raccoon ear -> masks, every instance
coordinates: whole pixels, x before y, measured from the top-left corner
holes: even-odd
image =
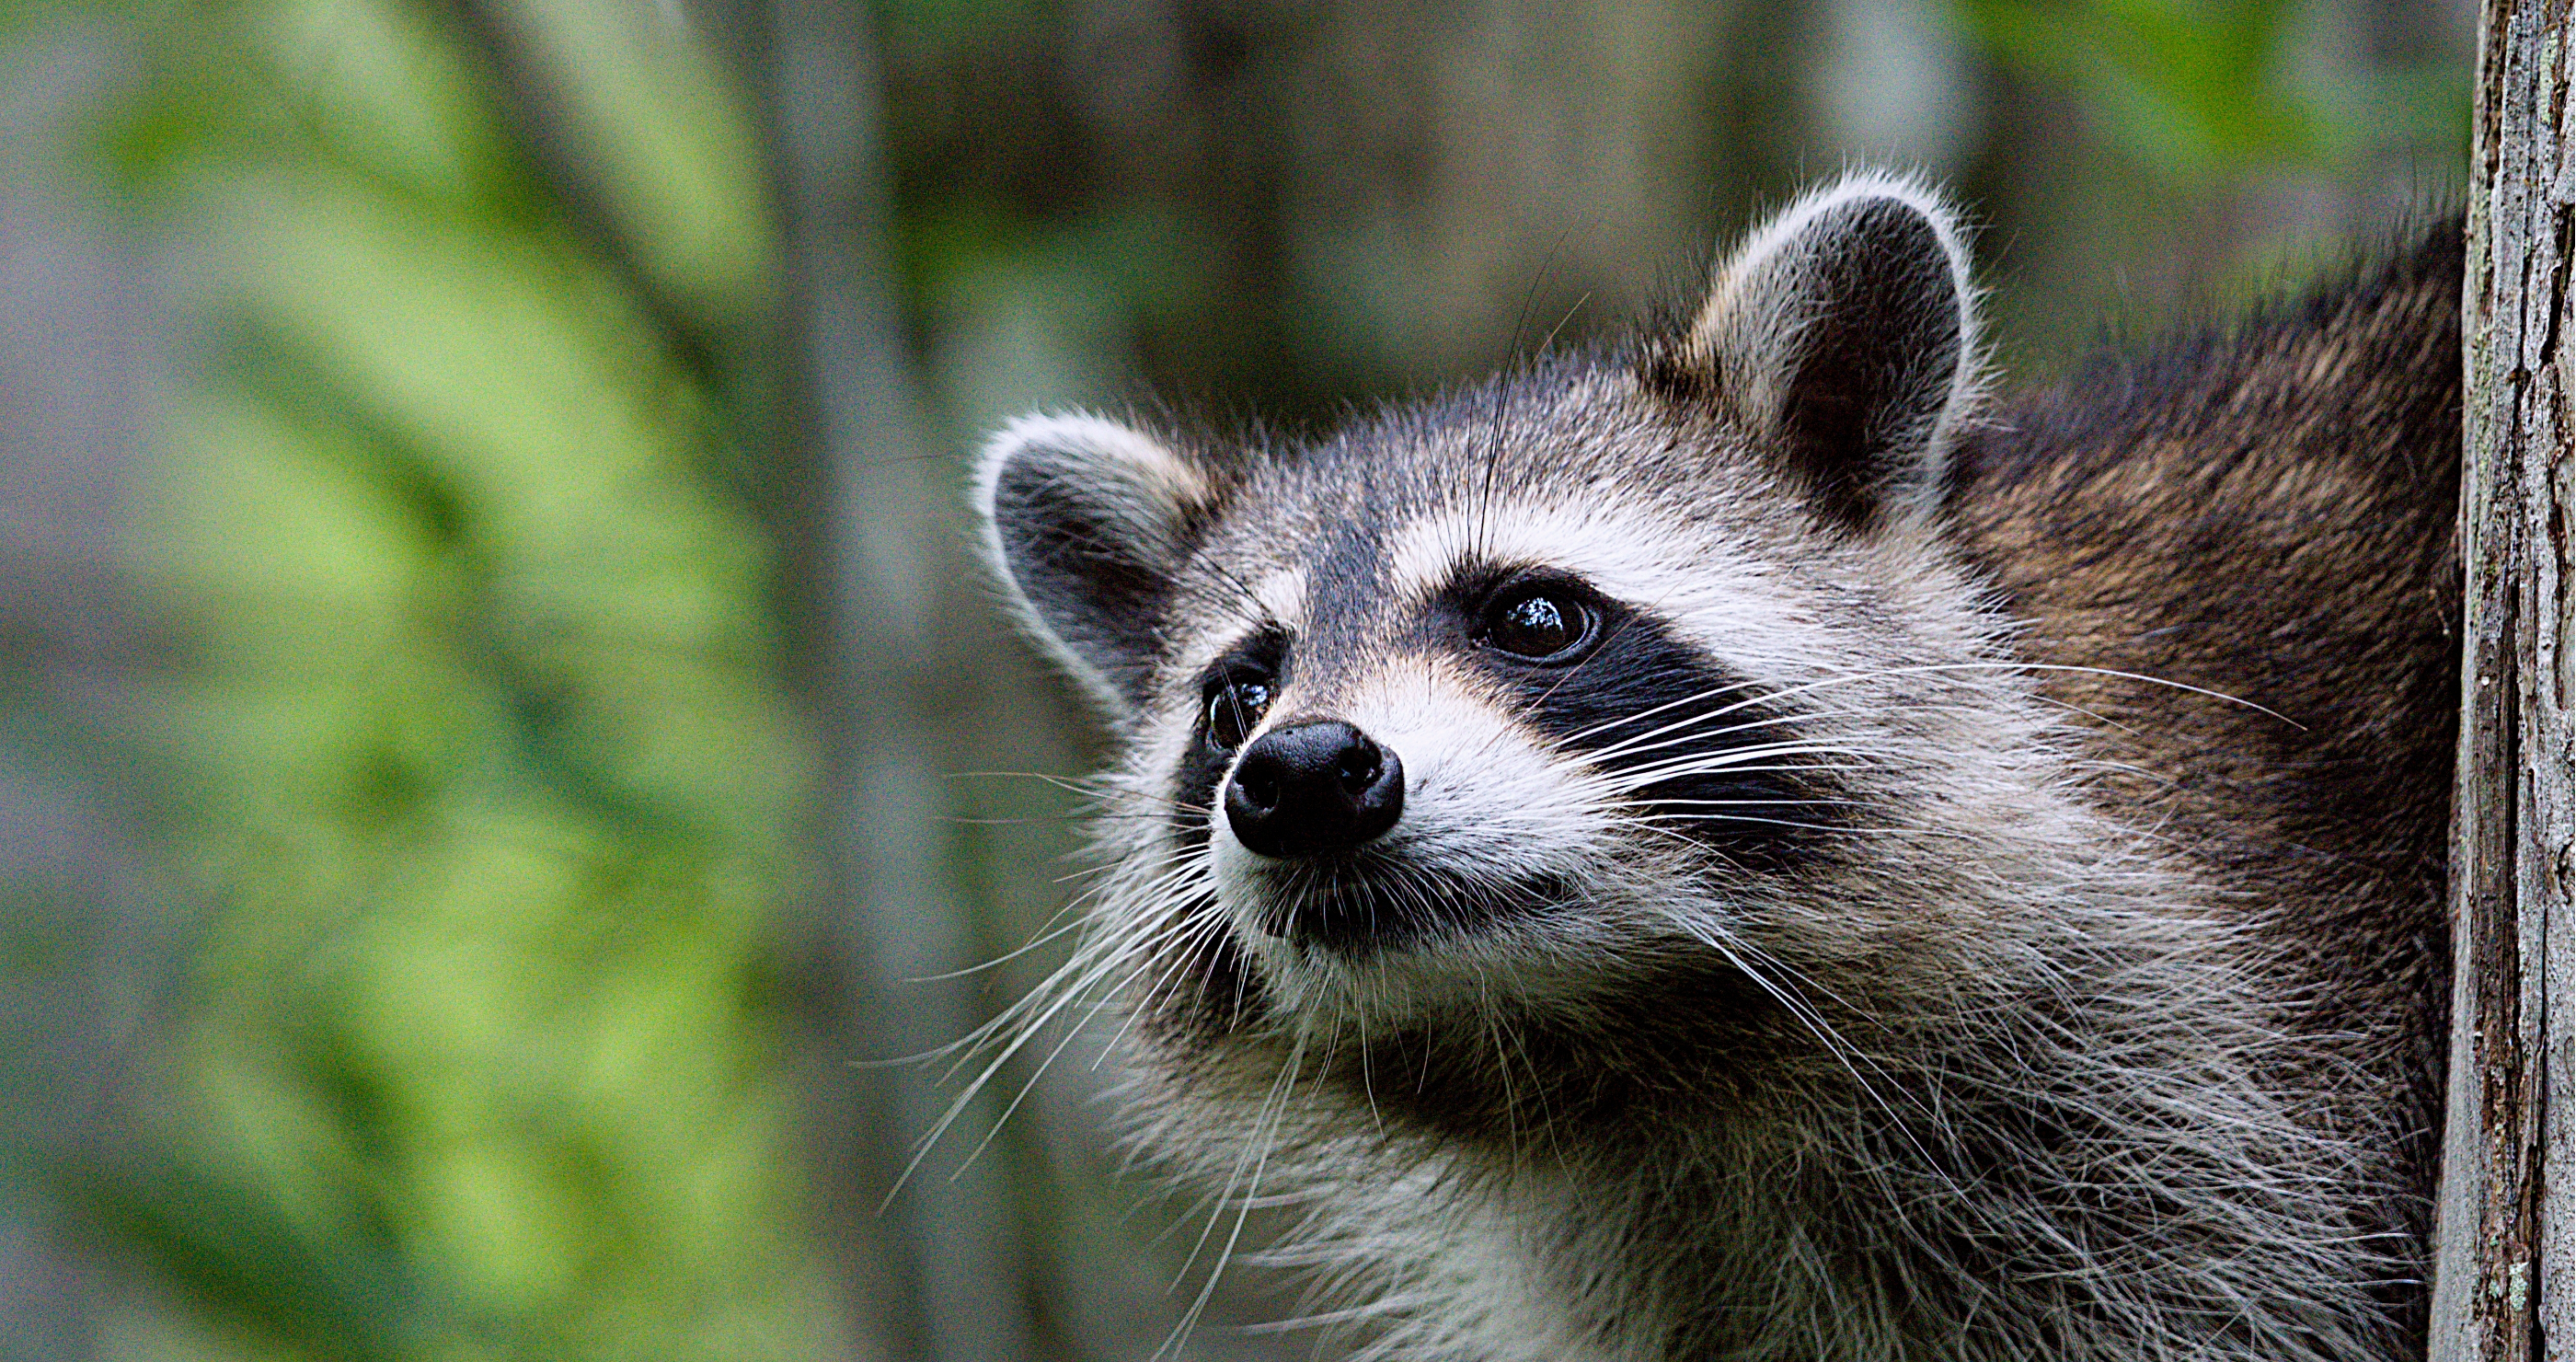
[[[1752,235],[1716,273],[1711,294],[1690,326],[1677,357],[1786,461],[1826,520],[1857,530],[1930,514],[1940,500],[1951,442],[1980,385],[1978,322],[1962,230],[1954,213],[1935,193],[1911,179],[1872,173],[1850,177],[1806,196]]]
[[[1139,707],[1157,648],[1159,609],[1199,522],[1216,501],[1216,488],[1204,469],[1149,434],[1112,421],[1078,414],[1022,416],[992,437],[980,455],[973,494],[987,556],[1013,593],[1026,628],[1111,714],[1125,715]]]

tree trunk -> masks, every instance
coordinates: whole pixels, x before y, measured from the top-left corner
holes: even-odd
[[[2454,982],[2444,1165],[2437,1214],[2430,1356],[2436,1362],[2514,1362],[2576,1354],[2576,922],[2568,890],[2576,880],[2576,734],[2568,704],[2576,689],[2576,628],[2565,592],[2576,479],[2566,445],[2576,364],[2558,342],[2570,318],[2570,229],[2576,182],[2567,136],[2569,0],[2489,0],[2484,6],[2465,298],[2465,469],[2461,521],[2465,573],[2463,706],[2451,852]]]

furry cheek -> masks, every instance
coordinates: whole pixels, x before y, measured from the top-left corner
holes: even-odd
[[[1434,877],[1495,889],[1545,880],[1586,881],[1607,849],[1613,809],[1609,783],[1567,756],[1550,754],[1539,738],[1468,682],[1448,659],[1432,659],[1389,669],[1353,695],[1352,721],[1402,753],[1409,775],[1406,817],[1386,838],[1387,851]]]

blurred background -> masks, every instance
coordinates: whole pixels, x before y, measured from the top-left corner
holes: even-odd
[[[977,1069],[888,1063],[962,1038],[1064,958],[1047,925],[1079,886],[1066,778],[1098,755],[1085,718],[1003,627],[967,552],[962,463],[981,431],[1025,408],[1139,404],[1293,435],[1687,294],[1717,240],[1852,160],[1921,165],[1973,210],[2004,363],[2016,381],[2333,267],[2455,199],[2463,178],[2474,15],[2468,1],[1432,0],[1397,6],[1287,0],[0,0],[0,1359],[1142,1359],[1164,1347],[1211,1265],[1186,1261],[1208,1210],[1117,1171],[1095,1031],[1038,1074],[1063,1027],[1010,1057],[898,1191],[902,1170]],[[1239,1261],[1219,1279],[1190,1357],[1306,1358],[1340,1345],[1251,1326],[1294,1312],[1296,1288]]]

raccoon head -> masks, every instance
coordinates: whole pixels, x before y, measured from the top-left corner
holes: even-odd
[[[1816,1029],[1812,989],[1862,1008],[1888,988],[1957,988],[1962,916],[1998,911],[1994,857],[2046,850],[2050,772],[2028,766],[2032,709],[1992,661],[1995,625],[1942,542],[1943,470],[1980,385],[1977,322],[1960,227],[1940,201],[1911,180],[1863,175],[1805,197],[1744,242],[1688,320],[1634,344],[1538,358],[1518,373],[1288,449],[1243,449],[1085,416],[1023,418],[988,444],[975,490],[987,547],[1028,628],[1110,716],[1124,745],[1098,829],[1114,865],[1099,893],[1091,978],[1124,981],[1167,1055],[1198,1066],[1342,1031],[1432,1045],[1509,1020],[1517,1038],[1623,1028],[1622,1063],[1674,1001],[1768,1036],[1775,1055]]]

